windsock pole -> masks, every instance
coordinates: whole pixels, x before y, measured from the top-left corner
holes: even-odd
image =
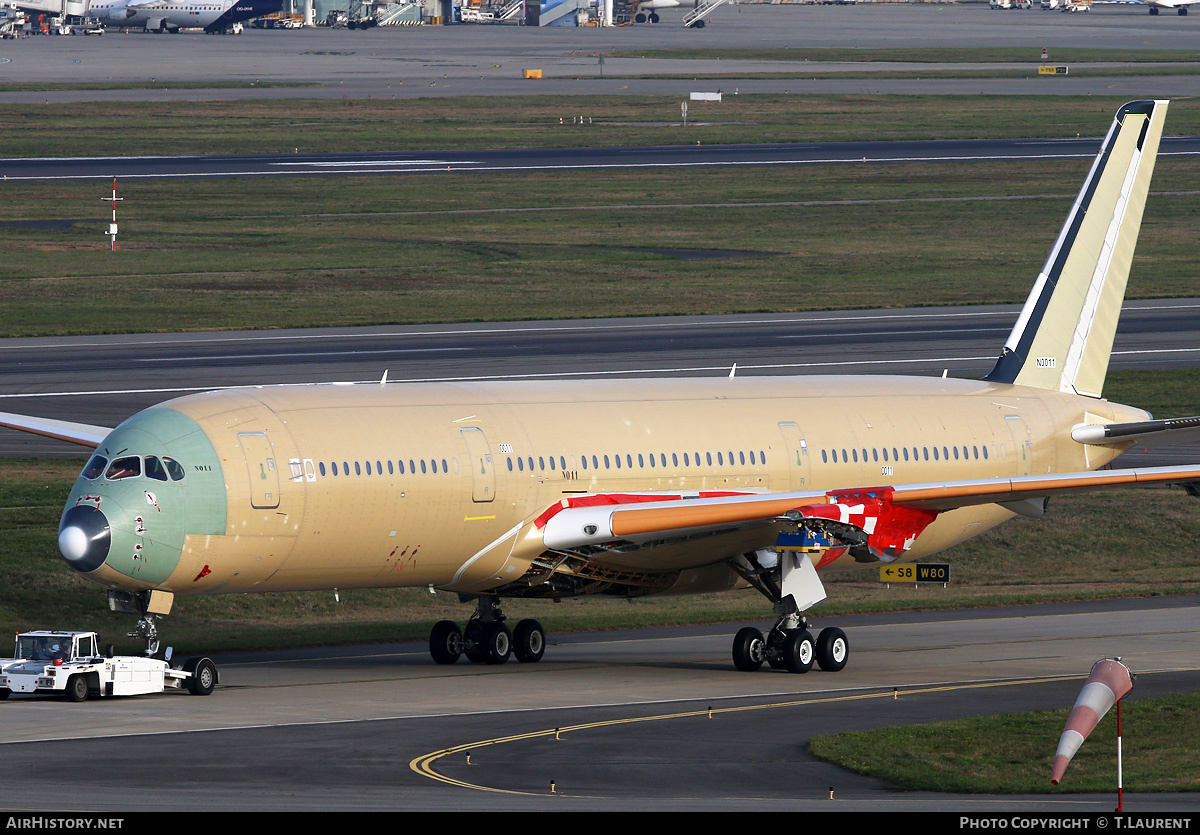
[[[1121,714],[1121,699],[1116,702],[1117,712],[1117,760],[1118,794],[1118,802],[1115,811],[1118,813],[1122,812],[1123,802],[1123,783],[1122,760],[1122,737]]]

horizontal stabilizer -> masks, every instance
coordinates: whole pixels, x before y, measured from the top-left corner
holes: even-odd
[[[1187,443],[1200,440],[1200,415],[1192,417],[1119,423],[1078,425],[1072,429],[1071,437],[1081,444],[1100,445],[1134,442],[1147,446]]]
[[[95,449],[112,430],[105,427],[0,412],[0,426],[64,441]]]

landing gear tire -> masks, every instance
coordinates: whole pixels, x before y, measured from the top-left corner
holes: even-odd
[[[193,695],[206,696],[212,693],[217,682],[217,672],[215,664],[208,658],[199,658],[197,659],[189,659],[185,666],[185,670],[191,673],[191,677],[187,681],[187,690]]]
[[[783,658],[788,671],[794,673],[807,673],[813,666],[815,651],[812,635],[806,630],[797,630],[788,634],[783,644]]]
[[[848,639],[841,629],[834,627],[828,627],[821,631],[817,640],[815,650],[817,663],[822,670],[828,672],[836,672],[842,670],[847,663],[849,651]]]
[[[463,632],[464,645],[463,646],[463,653],[469,662],[476,663],[482,663],[488,660],[484,642],[484,626],[476,620],[470,620],[467,624]]]
[[[740,671],[752,672],[759,670],[766,659],[766,645],[762,633],[754,627],[745,627],[736,634],[733,644],[733,658],[736,669]]]
[[[456,623],[447,619],[436,623],[431,631],[429,642],[430,654],[434,661],[439,664],[447,665],[456,663],[463,653],[463,636]]]
[[[660,22],[660,16],[656,13],[652,12],[648,17],[649,23],[654,24]]]
[[[6,688],[2,688],[4,689],[0,689],[0,700],[8,699],[11,694],[10,690]]]
[[[518,661],[525,663],[534,663],[540,661],[544,654],[546,643],[545,631],[537,620],[527,619],[519,621],[513,633],[513,651]]]
[[[636,23],[644,23],[647,21],[647,17],[645,13],[637,13],[634,18]]]
[[[65,693],[68,700],[75,703],[85,702],[89,696],[89,685],[87,680],[83,674],[77,674],[71,676],[68,681]]]
[[[490,623],[484,629],[484,649],[486,663],[493,665],[505,664],[512,653],[513,635],[503,623]]]

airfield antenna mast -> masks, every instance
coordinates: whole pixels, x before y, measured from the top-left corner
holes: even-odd
[[[116,178],[114,175],[112,186],[112,192],[111,197],[101,198],[107,200],[111,199],[112,203],[112,219],[107,233],[110,237],[111,241],[111,252],[116,250],[115,242],[118,230],[116,215],[117,202],[124,199],[117,197],[116,188]]]

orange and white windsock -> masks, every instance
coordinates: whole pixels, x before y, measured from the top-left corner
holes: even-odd
[[[1051,785],[1058,785],[1069,763],[1086,738],[1113,705],[1131,691],[1133,685],[1132,676],[1128,668],[1117,659],[1102,659],[1094,665],[1067,721],[1057,749],[1051,780]]]

